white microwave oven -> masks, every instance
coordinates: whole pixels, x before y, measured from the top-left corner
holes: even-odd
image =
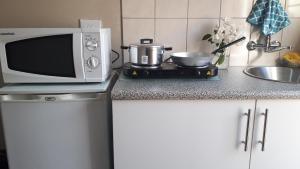
[[[110,29],[101,28],[91,32],[85,30],[81,28],[7,28],[3,29],[0,29],[0,57],[2,74],[4,83],[74,83],[97,82],[102,82],[106,80],[110,74],[111,70],[111,59],[110,55],[111,51],[111,34]]]

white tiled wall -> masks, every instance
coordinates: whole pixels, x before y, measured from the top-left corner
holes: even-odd
[[[187,20],[185,19],[156,19],[155,30],[155,38],[156,42],[162,42],[168,46],[174,47],[173,48],[172,52],[174,52],[186,51],[186,44]]]
[[[188,0],[174,0],[170,1],[166,0],[156,0],[156,4],[155,11],[156,11],[155,16],[158,18],[187,18],[187,10],[186,10],[188,7]]]
[[[187,10],[188,14],[188,18],[219,18],[220,16],[220,10],[221,0],[189,0],[189,7]]]
[[[209,52],[212,50],[208,43],[201,40],[204,34],[211,32],[213,26],[219,24],[220,18],[227,17],[232,18],[233,22],[242,29],[247,40],[242,43],[231,48],[230,66],[262,65],[276,65],[276,59],[286,51],[267,54],[261,51],[256,51],[248,52],[246,45],[250,39],[256,41],[259,39],[260,35],[259,31],[250,26],[245,20],[250,12],[255,0],[122,0],[123,38],[124,45],[138,43],[140,38],[153,38],[154,42],[174,47],[172,52],[187,51],[202,51]],[[293,45],[296,50],[300,52],[300,0],[280,0],[283,6],[287,10],[293,25],[271,37],[275,40],[283,41],[283,45]],[[124,51],[126,63],[128,60],[128,54]]]
[[[188,28],[187,47],[187,51],[198,51],[209,52],[213,50],[210,45],[206,45],[208,44],[207,42],[202,40],[202,36],[206,34],[211,31],[213,26],[219,24],[219,19],[189,19],[188,22]]]

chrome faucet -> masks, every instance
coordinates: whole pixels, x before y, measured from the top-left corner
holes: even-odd
[[[248,50],[250,51],[254,50],[258,48],[260,48],[264,49],[264,51],[268,53],[280,51],[285,49],[292,50],[292,47],[291,46],[287,46],[283,47],[281,46],[281,42],[277,41],[271,41],[271,36],[269,35],[267,36],[266,37],[265,44],[257,43],[253,41],[248,42],[247,47]]]

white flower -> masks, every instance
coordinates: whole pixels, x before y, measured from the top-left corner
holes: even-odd
[[[231,42],[235,40],[239,37],[241,37],[244,33],[237,25],[232,22],[230,18],[222,18],[220,24],[213,27],[211,40],[217,47],[223,42],[226,44]]]
[[[221,37],[220,34],[213,34],[212,37],[212,41],[215,43],[221,43],[223,39],[222,35]]]

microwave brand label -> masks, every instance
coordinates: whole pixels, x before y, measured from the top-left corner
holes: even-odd
[[[15,35],[15,33],[13,32],[3,32],[5,33],[0,33],[0,35]]]

